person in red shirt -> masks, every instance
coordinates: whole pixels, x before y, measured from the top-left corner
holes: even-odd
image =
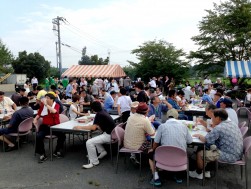
[[[53,94],[49,93],[45,95],[45,98],[41,99],[41,106],[36,117],[35,117],[33,122],[36,126],[40,117],[43,119],[43,120],[36,137],[36,148],[35,152],[39,154],[40,154],[39,161],[39,163],[42,163],[47,160],[47,157],[45,153],[44,144],[43,139],[44,141],[45,136],[50,134],[50,126],[52,126],[60,123],[59,114],[59,108],[60,108],[59,104],[55,102],[55,98],[56,98]],[[60,132],[53,132],[53,135],[56,135],[58,138],[56,149],[54,153],[53,152],[53,156],[60,158],[62,157],[61,151],[59,150],[63,149],[63,147],[65,139],[66,138],[64,133]]]

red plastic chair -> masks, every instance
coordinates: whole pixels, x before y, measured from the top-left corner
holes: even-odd
[[[156,167],[164,170],[176,172],[178,171],[182,171],[186,170],[187,172],[187,186],[189,186],[189,166],[188,161],[187,152],[182,149],[178,147],[172,146],[159,146],[157,149],[156,147],[154,159]]]
[[[248,137],[243,140],[243,150],[244,148],[243,153],[244,151],[242,159],[237,161],[233,163],[229,163],[220,161],[216,161],[216,189],[217,189],[217,179],[218,167],[218,163],[221,163],[235,165],[239,165],[241,168],[241,178],[242,180],[243,165],[245,168],[245,173],[246,185],[246,189],[248,189],[248,167],[247,165],[248,161],[248,157],[251,150],[251,136]]]
[[[124,147],[123,146],[124,136],[125,132],[123,128],[117,126],[116,128],[115,126],[115,135],[118,142],[118,150],[117,155],[116,170],[116,174],[118,170],[118,165],[119,153],[135,153],[140,155],[140,176],[141,174],[141,155],[142,151],[138,150],[131,150]]]
[[[22,136],[28,135],[31,132],[33,120],[33,117],[29,118],[28,118],[21,122],[19,126],[18,127],[18,131],[17,133],[13,133],[7,134],[11,136],[17,137],[18,145],[18,150],[20,146],[20,142],[19,137]]]

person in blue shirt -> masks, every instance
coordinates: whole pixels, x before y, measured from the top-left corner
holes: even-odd
[[[66,94],[66,98],[68,99],[71,99],[72,98],[72,94],[73,86],[72,87],[73,80],[71,79],[70,78],[69,83],[66,88],[66,92],[65,90]]]
[[[210,104],[213,104],[213,100],[212,99],[209,95],[210,94],[210,90],[208,89],[204,89],[204,95],[202,97],[202,102],[206,103],[204,102],[206,102]]]
[[[162,121],[161,122],[162,114],[163,112],[167,112],[168,110],[172,108],[172,105],[170,104],[165,100],[160,101],[159,97],[157,96],[153,96],[155,97],[152,97],[150,102],[148,116],[149,117],[153,115],[155,116],[155,118],[153,122],[152,123],[153,126],[157,129],[159,125],[160,125]]]
[[[110,111],[113,109],[114,101],[115,98],[117,93],[115,91],[111,91],[110,94],[110,96],[109,94],[104,102],[104,108],[109,114],[109,110]]]

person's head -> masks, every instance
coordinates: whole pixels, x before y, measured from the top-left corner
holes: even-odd
[[[15,90],[16,93],[20,93],[20,88],[18,87],[16,87]]]
[[[72,84],[73,83],[73,79],[69,79],[69,83]]]
[[[87,94],[85,90],[83,90],[80,92],[80,96],[84,98],[88,95]]]
[[[136,109],[136,113],[140,114],[145,115],[148,113],[148,105],[146,103],[142,102],[141,101],[138,105],[138,107]]]
[[[176,98],[177,93],[176,92],[175,90],[170,90],[169,93],[169,97],[173,99]]]
[[[121,95],[126,95],[126,91],[127,92],[125,88],[121,88],[120,91]]]
[[[136,110],[139,104],[139,102],[137,101],[135,101],[131,103],[131,111],[132,113],[136,113]]]
[[[219,78],[217,78],[217,83],[221,84],[219,83],[221,83],[221,79]]]
[[[191,91],[194,92],[195,92],[195,87],[191,87]]]
[[[38,91],[43,90],[43,87],[39,85],[38,87],[37,85],[37,89]]]
[[[28,106],[29,102],[29,101],[28,97],[24,97],[26,96],[22,97],[19,99],[20,106]]]
[[[47,103],[47,104],[52,105],[55,100],[55,98],[56,98],[54,94],[50,93],[47,93],[45,96]]]
[[[222,94],[221,96],[221,93],[217,92],[214,94],[214,100],[217,101],[221,98]]]
[[[213,114],[212,121],[214,125],[218,125],[219,124],[223,121],[226,121],[228,118],[228,113],[226,112],[227,111],[221,108],[217,109],[216,108],[213,112]]]
[[[157,105],[161,102],[158,96],[153,96],[151,99],[151,104]]]
[[[224,90],[220,88],[218,88],[217,87],[216,92],[222,93],[221,94],[222,97],[224,93]]]
[[[206,94],[209,94],[210,93],[209,89],[204,89],[204,91],[202,91]]]
[[[25,95],[26,89],[22,88],[20,88],[20,94],[21,96]]]
[[[178,119],[178,113],[176,109],[172,108],[173,109],[168,110],[167,115],[168,118],[173,118]]]
[[[114,98],[115,98],[117,93],[115,91],[111,91],[110,94],[114,100]]]
[[[206,115],[211,118],[212,118],[213,114],[213,112],[217,107],[213,104],[207,104],[206,109],[205,107]]]
[[[28,85],[29,85],[29,81],[26,81],[25,84]]]
[[[72,102],[75,102],[73,103],[78,102],[79,102],[80,98],[80,96],[76,94],[74,95],[72,95]]]
[[[177,97],[178,96],[181,98],[183,98],[185,94],[183,90],[179,90],[177,93]]]
[[[2,91],[0,91],[0,102],[4,100],[4,94],[6,94]]]
[[[52,91],[56,91],[57,89],[55,85],[51,85],[51,87],[50,87]]]
[[[139,91],[144,90],[144,86],[143,82],[138,82],[135,84],[135,88],[136,92],[141,92]]]
[[[224,97],[226,98],[221,99],[220,104],[220,108],[232,108],[233,101],[229,98],[228,98]]]
[[[105,88],[104,90],[103,88],[101,91],[102,96],[104,96],[106,92]]]
[[[158,94],[162,92],[160,88],[158,86],[156,89],[156,93]]]
[[[251,93],[251,88],[250,88],[246,91],[249,93]]]
[[[100,102],[98,101],[94,101],[91,105],[91,109],[95,112],[98,112],[102,111],[102,106]]]

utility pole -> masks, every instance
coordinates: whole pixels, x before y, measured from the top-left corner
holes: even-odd
[[[108,66],[110,63],[110,53],[111,55],[110,49],[108,49]]]
[[[58,53],[58,47],[57,46],[58,42],[55,42],[56,48],[56,57],[57,69],[59,68],[59,64]]]
[[[61,48],[61,44],[60,29],[60,21],[63,21],[64,23],[65,19],[65,18],[57,16],[57,18],[52,19],[53,27],[53,31],[57,32],[58,40],[57,44],[58,44],[57,60],[57,64],[58,63],[60,78],[62,74],[62,63]]]

